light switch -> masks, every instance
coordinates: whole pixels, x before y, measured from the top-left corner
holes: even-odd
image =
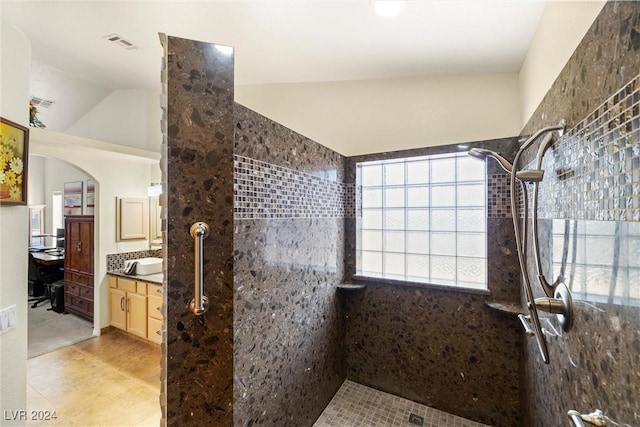
[[[0,335],[1,335],[12,329],[16,327],[17,318],[16,309],[16,305],[13,305],[0,310]]]

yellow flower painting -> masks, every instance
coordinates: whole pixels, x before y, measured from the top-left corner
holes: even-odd
[[[26,168],[28,145],[28,129],[24,127],[5,119],[0,118],[0,204],[26,204]]]

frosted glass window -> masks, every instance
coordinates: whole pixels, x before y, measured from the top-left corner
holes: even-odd
[[[371,189],[363,189],[362,194],[362,208],[372,208],[376,207],[381,208],[382,206],[382,190],[379,188],[375,188]]]
[[[397,163],[393,164],[384,164],[384,185],[404,185],[404,163]]]
[[[457,255],[464,257],[475,257],[486,258],[486,235],[479,233],[457,233]]]
[[[458,182],[469,181],[484,181],[485,176],[485,170],[484,165],[477,160],[468,156],[466,157],[458,158],[456,164],[457,164]]]
[[[431,211],[431,231],[449,231],[453,232],[456,231],[456,209],[435,209]]]
[[[412,209],[407,211],[407,230],[425,231],[429,230],[429,223],[430,211],[427,209]]]
[[[436,255],[443,255],[456,256],[456,235],[453,233],[431,233],[431,246],[430,253]]]
[[[378,251],[382,250],[382,232],[380,231],[363,230],[361,236],[362,243],[361,244],[363,250],[372,251]]]
[[[407,253],[422,254],[428,254],[430,245],[429,240],[430,234],[425,232],[407,232],[406,235],[407,249]]]
[[[405,253],[405,233],[401,231],[385,231],[384,234],[384,252],[398,252]]]
[[[431,206],[438,207],[451,207],[455,206],[456,194],[456,187],[452,185],[445,186],[435,186],[431,188],[432,197],[431,202]]]
[[[384,253],[384,265],[385,271],[388,275],[393,276],[397,276],[397,278],[402,278],[405,274],[405,254]]]
[[[431,165],[431,183],[438,183],[455,182],[456,167],[455,164],[455,158],[446,158],[442,159],[436,159],[432,160]]]
[[[400,188],[385,188],[384,193],[384,207],[405,207],[405,191],[404,186]]]
[[[383,222],[382,221],[382,209],[369,209],[365,210],[363,209],[362,219],[361,224],[361,229],[374,229],[381,230]]]
[[[417,186],[413,187],[407,187],[407,207],[425,207],[429,206],[429,196],[430,192],[428,186]]]
[[[382,185],[382,163],[378,164],[372,164],[365,166],[361,166],[361,175],[363,182],[367,182],[371,186],[378,186]]]
[[[457,202],[457,206],[484,206],[485,200],[486,200],[485,187],[484,183],[482,184],[477,184],[459,185],[457,189],[457,194],[458,198]]]
[[[359,212],[356,221],[356,271],[358,275],[451,286],[486,289],[486,172],[484,163],[470,158],[464,153],[446,154],[358,163],[357,167]]]
[[[417,161],[413,162],[407,163],[407,184],[425,184],[429,183],[429,161]]]
[[[405,211],[402,209],[385,209],[384,212],[384,229],[391,230],[405,230]]]

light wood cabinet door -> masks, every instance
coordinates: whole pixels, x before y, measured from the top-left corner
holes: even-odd
[[[127,330],[132,334],[145,338],[147,337],[147,297],[143,295],[133,294],[128,294],[127,319]]]
[[[123,330],[127,330],[127,322],[126,303],[127,297],[126,292],[116,289],[110,288],[111,318],[110,325]]]
[[[116,225],[117,241],[136,239],[145,239],[148,237],[149,211],[147,198],[117,198],[117,208]]]

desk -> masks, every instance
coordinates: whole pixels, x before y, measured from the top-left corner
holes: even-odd
[[[49,254],[42,252],[35,252],[31,253],[36,263],[49,266],[64,266],[64,255],[55,255]]]

